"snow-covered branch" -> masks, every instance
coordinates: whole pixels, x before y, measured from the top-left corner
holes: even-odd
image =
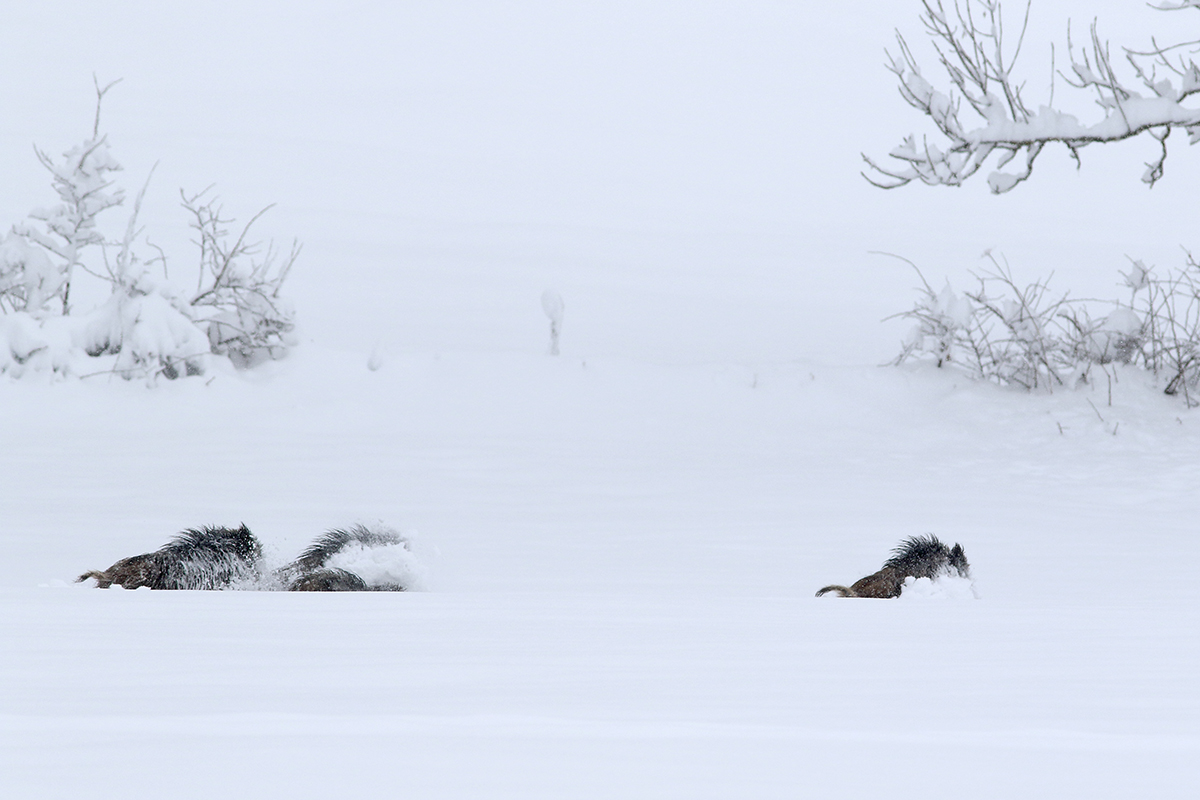
[[[1077,51],[1068,33],[1070,76],[1060,73],[1069,86],[1094,92],[1103,117],[1087,123],[1048,104],[1031,110],[1022,95],[1023,85],[1014,81],[1012,70],[1023,42],[1031,5],[1027,3],[1019,37],[1008,53],[1000,0],[955,0],[949,12],[941,0],[922,0],[924,11],[921,18],[952,86],[944,93],[927,80],[903,35],[897,33],[899,55],[889,57],[888,69],[898,77],[901,97],[931,119],[945,141],[940,145],[910,135],[888,155],[901,164],[883,165],[863,154],[872,173],[863,176],[880,188],[895,188],[917,180],[930,185],[961,185],[996,155],[988,183],[993,193],[1004,193],[1030,177],[1034,163],[1048,143],[1062,143],[1079,164],[1079,151],[1088,144],[1114,142],[1147,133],[1159,142],[1159,151],[1141,178],[1151,186],[1163,175],[1167,137],[1175,127],[1186,129],[1191,143],[1200,142],[1200,108],[1188,103],[1200,90],[1200,69],[1185,45],[1159,46],[1156,41],[1146,52],[1122,48],[1130,79],[1118,73],[1108,45],[1100,39],[1095,22],[1091,25],[1089,44]],[[1200,8],[1200,0],[1181,0],[1162,9]]]

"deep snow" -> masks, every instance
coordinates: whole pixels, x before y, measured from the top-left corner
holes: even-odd
[[[715,797],[890,791],[899,796],[1191,796],[1197,760],[1197,546],[1192,531],[1195,423],[1177,404],[1127,380],[1110,408],[1098,392],[1036,397],[958,382],[945,372],[801,365],[672,368],[532,355],[395,358],[376,373],[336,355],[323,365],[313,347],[251,382],[237,377],[150,390],[128,385],[9,386],[4,427],[6,518],[2,631],[5,753],[20,796],[70,796],[113,774],[176,785],[176,797],[349,794],[395,787],[417,797]],[[77,573],[159,545],[174,528],[199,521],[246,521],[282,561],[325,527],[374,516],[418,530],[431,591],[387,596],[99,591],[65,583]],[[873,572],[900,537],[929,529],[966,546],[980,599],[909,594],[897,602],[813,599],[815,588]],[[83,410],[88,413],[58,421],[50,409]]]
[[[885,369],[905,330],[880,318],[911,305],[913,275],[870,250],[895,251],[961,286],[986,246],[1005,252],[1020,279],[1055,273],[1055,285],[1082,295],[1112,296],[1127,254],[1168,267],[1192,238],[1200,155],[1175,142],[1164,182],[1143,190],[1139,144],[1085,153],[1082,172],[1047,152],[1030,183],[999,199],[985,190],[878,192],[857,177],[859,150],[882,154],[922,122],[907,113],[879,62],[894,25],[916,37],[916,10],[877,1],[838,9],[790,3],[415,3],[385,10],[369,3],[41,4],[6,9],[0,142],[0,225],[14,221],[49,196],[28,142],[58,151],[88,132],[90,74],[125,76],[104,116],[130,188],[161,158],[142,218],[186,264],[186,237],[173,192],[214,182],[241,217],[278,200],[263,232],[307,244],[289,284],[303,343],[286,361],[148,388],[115,380],[0,383],[0,795],[54,798],[138,789],[184,798],[401,794],[413,797],[795,797],[879,793],[895,797],[1193,797],[1200,780],[1200,594],[1195,516],[1200,418],[1132,371],[1105,385],[1031,397],[923,366]],[[414,532],[429,591],[381,595],[93,590],[70,582],[78,574],[157,547],[185,526],[246,523],[281,563],[325,529],[361,521]],[[921,585],[897,602],[813,598],[816,588],[873,573],[899,539],[928,531],[966,547],[978,596]],[[1038,2],[1033,29],[1062,40],[1064,16],[1091,19],[1090,6]],[[564,298],[560,357],[550,357],[545,290]],[[1113,12],[1112,29],[1135,35],[1143,12]],[[1030,44],[1031,92],[1043,62]]]

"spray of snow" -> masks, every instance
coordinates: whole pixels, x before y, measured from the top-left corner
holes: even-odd
[[[969,577],[962,577],[955,575],[943,575],[933,579],[906,577],[899,600],[972,600],[980,598],[973,582]]]
[[[359,576],[370,586],[399,585],[410,591],[421,591],[427,588],[425,566],[414,545],[415,532],[409,530],[397,542],[370,546],[360,542],[352,542],[343,547],[325,562],[324,568],[346,570]],[[390,528],[371,527],[372,532],[390,532]]]

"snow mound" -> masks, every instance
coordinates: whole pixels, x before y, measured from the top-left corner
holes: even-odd
[[[971,578],[954,575],[944,575],[933,579],[927,578],[915,578],[911,576],[906,578],[899,599],[920,600],[973,600],[979,597]]]

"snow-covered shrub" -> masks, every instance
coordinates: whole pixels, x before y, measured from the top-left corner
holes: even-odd
[[[30,373],[48,372],[62,374],[69,370],[70,331],[53,319],[41,321],[26,311],[16,311],[0,315],[0,372],[18,377]]]
[[[245,225],[235,239],[230,238],[229,226],[236,221],[222,217],[222,208],[217,197],[205,199],[208,189],[196,195],[181,194],[183,206],[192,218],[190,224],[196,234],[200,260],[197,288],[189,304],[205,326],[212,352],[228,356],[238,367],[249,367],[271,358],[280,358],[292,343],[290,334],[294,326],[292,309],[280,296],[281,287],[300,252],[300,246],[295,241],[287,256],[280,260],[270,243],[263,253],[261,243],[246,240],[251,227],[271,206],[263,209]]]
[[[1063,313],[1073,327],[1075,334],[1071,341],[1073,356],[1077,359],[1099,364],[1119,363],[1128,364],[1134,359],[1143,341],[1144,325],[1139,315],[1130,308],[1118,307],[1099,320],[1093,320],[1085,307]]]
[[[949,284],[937,294],[914,265],[922,283],[913,309],[888,317],[913,320],[914,326],[904,339],[895,365],[911,359],[927,358],[940,367],[953,366],[976,378],[1033,390],[1089,381],[1093,365],[1132,364],[1164,377],[1166,394],[1183,394],[1188,404],[1193,406],[1192,391],[1200,382],[1200,266],[1189,253],[1186,269],[1160,277],[1138,260],[1128,274],[1122,274],[1130,295],[1128,303],[1051,297],[1047,280],[1021,287],[1015,282],[1009,269],[989,254],[994,270],[975,275],[977,290],[956,294]]]
[[[956,294],[948,282],[942,292],[935,293],[916,267],[922,283],[914,308],[893,316],[914,320],[916,324],[904,341],[898,364],[912,357],[931,356],[938,367],[955,363],[977,378],[1034,388],[1064,383],[1064,371],[1070,370],[1072,361],[1063,328],[1062,312],[1071,305],[1065,296],[1056,300],[1048,297],[1048,284],[1039,282],[1022,287],[1015,283],[1010,271],[989,253],[994,270],[975,275],[977,290]]]
[[[916,323],[903,341],[903,347],[898,363],[915,354],[929,355],[935,360],[938,367],[961,359],[965,353],[976,357],[972,333],[975,311],[970,301],[955,293],[948,280],[941,292],[935,292],[925,280],[923,275],[917,270],[923,285],[919,290],[920,297],[911,310],[895,316],[911,319]]]
[[[1143,317],[1143,343],[1139,354],[1145,367],[1167,377],[1166,394],[1183,393],[1189,405],[1195,404],[1190,392],[1200,381],[1200,268],[1189,252],[1185,269],[1177,273],[1166,273],[1161,279],[1139,262],[1134,262],[1134,274],[1141,273],[1141,287],[1133,289],[1133,306]]]
[[[79,327],[75,343],[92,357],[108,354],[116,355],[111,370],[124,378],[160,374],[169,379],[187,375],[201,375],[206,371],[210,343],[175,297],[167,293],[135,291],[116,290],[106,303],[83,319],[83,325]]]
[[[281,287],[300,250],[297,244],[278,266],[271,245],[265,247],[247,238],[251,226],[270,206],[256,214],[231,244],[227,229],[235,220],[223,217],[215,199],[203,200],[208,191],[182,198],[184,207],[192,215],[200,249],[195,291],[189,293],[170,283],[165,254],[144,261],[137,251],[142,232],[136,223],[147,186],[139,192],[120,240],[104,236],[97,222],[101,213],[125,203],[125,192],[115,185],[113,174],[122,170],[100,130],[100,109],[105,94],[114,84],[102,88],[96,83],[96,117],[90,137],[55,161],[39,150],[37,156],[50,173],[59,204],[30,212],[30,221],[19,223],[0,239],[0,372],[16,377],[34,373],[83,376],[105,374],[150,380],[204,374],[213,355],[228,357],[236,366],[247,367],[284,354],[291,343],[292,312],[280,295]],[[108,285],[109,297],[94,308],[80,311],[71,303],[72,283],[84,276]]]
[[[1017,384],[1029,389],[1064,384],[1064,374],[1074,366],[1063,328],[1063,313],[1071,305],[1066,296],[1056,299],[1050,297],[1047,282],[1036,282],[1022,287],[1015,283],[1007,267],[1002,267],[992,258],[996,271],[985,273],[978,277],[979,289],[975,294],[967,293],[980,309],[980,328],[984,368],[1004,382]]]

